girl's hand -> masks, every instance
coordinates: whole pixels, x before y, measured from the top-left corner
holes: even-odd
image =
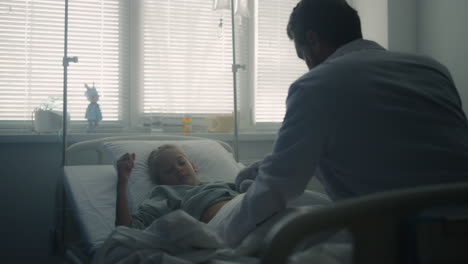
[[[133,166],[134,168],[135,153],[127,153],[118,159],[117,164],[118,179],[119,183],[127,183],[131,173]]]

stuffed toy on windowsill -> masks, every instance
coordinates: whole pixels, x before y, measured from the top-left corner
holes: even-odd
[[[93,83],[93,87],[89,87],[85,82],[84,86],[85,86],[87,90],[86,89],[85,95],[90,103],[87,108],[86,114],[85,117],[88,121],[88,125],[87,132],[90,133],[95,133],[97,127],[99,123],[102,119],[102,116],[99,104],[96,103],[99,101],[99,95]]]

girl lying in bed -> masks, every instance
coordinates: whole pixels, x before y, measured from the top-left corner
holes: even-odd
[[[118,226],[122,225],[139,229],[143,229],[150,225],[155,219],[175,210],[181,209],[200,221],[207,223],[213,218],[223,205],[233,198],[238,194],[233,183],[201,183],[197,177],[197,169],[180,148],[174,145],[163,145],[151,153],[148,159],[148,163],[151,180],[156,186],[152,191],[149,199],[145,200],[140,206],[136,214],[131,215],[129,211],[127,195],[127,184],[134,164],[135,154],[125,154],[117,162],[118,179],[117,190],[116,220],[115,225]]]

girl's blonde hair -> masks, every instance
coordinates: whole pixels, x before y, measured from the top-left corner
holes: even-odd
[[[159,173],[159,171],[157,167],[157,162],[158,160],[161,156],[164,151],[171,149],[175,149],[179,151],[185,155],[183,156],[186,156],[185,152],[179,147],[175,145],[171,144],[165,144],[160,146],[156,149],[151,152],[148,158],[148,167],[150,179],[153,183],[157,185],[160,184]]]

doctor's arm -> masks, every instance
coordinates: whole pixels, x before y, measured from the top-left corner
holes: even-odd
[[[304,191],[308,182],[317,168],[326,146],[331,129],[332,115],[329,108],[333,108],[328,94],[322,92],[311,84],[299,83],[291,85],[287,102],[287,111],[272,153],[262,161],[258,174],[253,184],[248,190],[238,208],[236,208],[228,222],[223,235],[230,245],[236,245],[253,229],[274,214],[286,208],[287,202],[301,195]]]

